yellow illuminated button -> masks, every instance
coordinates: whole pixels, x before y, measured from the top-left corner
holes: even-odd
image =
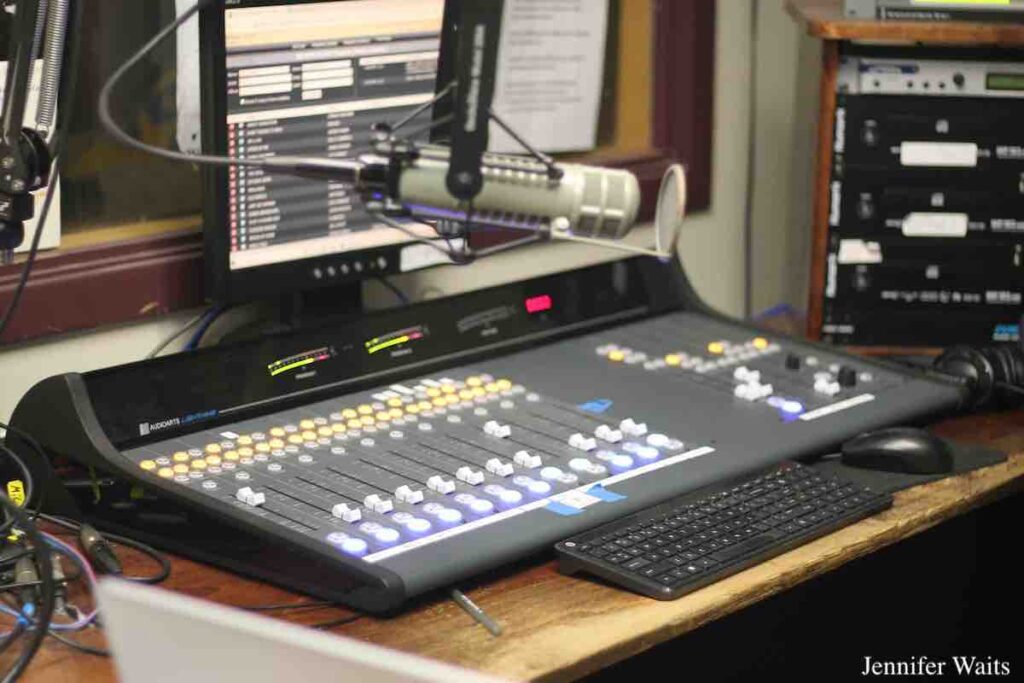
[[[177,452],[172,455],[172,460],[177,463],[182,463],[187,462],[191,459],[187,452]]]
[[[374,411],[373,410],[372,406],[364,404],[357,407],[358,414],[366,416],[367,415],[372,415]]]
[[[506,379],[498,379],[496,383],[500,391],[506,391],[510,390],[513,386],[513,384],[510,380]]]
[[[143,470],[148,471],[152,471],[156,469],[156,463],[151,460],[145,460],[140,462],[140,466]]]
[[[174,470],[169,467],[164,467],[159,469],[157,473],[160,477],[165,478],[172,478],[174,475]]]
[[[621,351],[617,350],[612,350],[607,356],[609,361],[616,362],[620,362],[624,361],[625,357],[625,353]]]
[[[360,420],[361,424],[367,426],[371,426],[375,424],[375,421],[372,415],[364,415]]]
[[[460,399],[457,395],[452,394],[445,397],[444,398],[447,404],[452,405],[459,403]]]
[[[210,455],[205,460],[207,465],[212,466],[218,466],[221,464],[222,460],[221,456],[215,455]]]
[[[301,436],[304,441],[315,441],[317,438],[317,432],[310,430],[302,432]]]
[[[310,430],[315,429],[316,426],[314,421],[309,419],[305,419],[299,422],[299,426],[304,430]]]
[[[429,397],[434,398],[441,396],[441,390],[435,387],[429,387],[426,392]]]
[[[401,418],[404,414],[402,410],[398,408],[393,408],[388,411],[389,417],[393,419],[397,419]]]
[[[477,398],[482,397],[486,395],[486,390],[481,386],[472,388],[472,392],[473,396]]]
[[[320,436],[328,437],[332,436],[334,432],[333,432],[332,428],[327,426],[322,426],[317,431]]]
[[[496,382],[490,382],[485,385],[485,390],[489,393],[496,393],[501,390]]]
[[[433,399],[433,405],[439,407],[444,407],[447,405],[447,401],[443,397],[438,397]]]
[[[389,413],[385,411],[381,411],[376,413],[375,417],[377,421],[381,422],[385,422],[390,421],[391,417]]]
[[[404,410],[409,414],[415,415],[419,413],[421,409],[418,404],[409,404]]]
[[[247,436],[242,436],[238,438],[237,443],[244,446],[251,445],[253,442],[253,437],[245,435]]]
[[[474,398],[474,394],[472,390],[468,389],[464,389],[459,392],[459,397],[463,400],[470,400]]]
[[[360,429],[362,426],[362,422],[357,419],[353,419],[348,421],[347,426],[351,429]]]
[[[286,444],[282,439],[272,439],[269,443],[270,447],[275,450],[279,450],[285,448]]]
[[[179,474],[188,474],[190,467],[186,464],[181,464],[181,463],[174,466],[173,469],[174,473]]]
[[[293,434],[288,437],[288,441],[293,444],[297,445],[303,443],[303,439],[301,435],[297,434]]]
[[[193,470],[205,470],[207,467],[207,462],[203,459],[192,460],[191,466]]]
[[[387,405],[392,408],[398,408],[402,407],[403,403],[401,399],[397,398],[392,398],[387,401]]]
[[[234,462],[238,461],[240,456],[238,452],[234,451],[228,451],[223,454],[223,458],[225,461]]]
[[[670,366],[679,366],[682,361],[681,357],[677,354],[669,354],[664,357],[665,363]]]
[[[348,409],[344,409],[341,413],[342,417],[348,420],[354,419],[358,417],[358,414],[356,410],[350,408]]]
[[[429,411],[433,407],[431,402],[427,401],[422,401],[418,403],[419,410],[424,411]]]
[[[244,447],[238,449],[238,455],[243,458],[248,458],[253,456],[254,452],[251,448]]]
[[[762,337],[757,337],[752,342],[755,348],[762,350],[766,349],[769,345],[768,340]]]
[[[344,433],[347,429],[346,425],[342,423],[333,423],[331,426],[332,431],[336,433]]]
[[[270,452],[272,450],[270,445],[266,442],[262,442],[255,445],[255,449],[259,452],[264,453]]]
[[[456,388],[449,384],[444,384],[441,389],[443,393],[448,394],[452,394],[456,393]]]
[[[206,446],[205,451],[209,454],[218,454],[222,452],[222,447],[218,444],[210,444]]]
[[[271,436],[280,438],[284,438],[287,433],[283,428],[279,427],[274,427],[269,432]],[[243,437],[249,441],[244,444],[241,438],[237,443],[245,445],[249,445],[251,443],[251,439],[248,437]]]
[[[720,355],[725,352],[725,347],[723,343],[719,342],[710,342],[707,347],[708,352],[715,355]]]
[[[473,376],[466,379],[466,385],[473,388],[482,386],[483,382],[482,378],[475,376]]]

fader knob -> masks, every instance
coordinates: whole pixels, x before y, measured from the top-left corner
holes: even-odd
[[[786,357],[785,361],[785,365],[786,369],[791,370],[799,370],[801,366],[801,357],[794,353],[789,353]]]
[[[844,387],[852,387],[856,385],[858,376],[857,377],[857,372],[854,368],[847,366],[841,366],[837,374],[838,383]]]

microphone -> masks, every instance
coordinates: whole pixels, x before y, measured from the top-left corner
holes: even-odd
[[[563,219],[562,226],[575,235],[599,239],[622,239],[635,224],[640,204],[640,187],[636,176],[627,171],[572,164],[559,164],[560,178],[551,178],[545,165],[529,157],[484,153],[481,166],[483,183],[479,194],[470,202],[460,200],[449,192],[446,182],[451,160],[451,149],[439,146],[420,146],[416,157],[403,166],[398,173],[396,198],[414,217],[430,220],[472,221],[482,225],[532,231],[549,231],[556,220]]]
[[[447,185],[452,150],[441,145],[417,146],[414,152],[378,144],[376,154],[364,155],[357,160],[288,157],[280,156],[250,161],[267,169],[314,179],[344,182],[353,186],[371,209],[383,205],[392,212],[397,204],[403,214],[422,221],[448,221],[540,233],[554,240],[582,243],[663,258],[671,258],[685,213],[686,191],[685,173],[680,165],[673,165],[666,172],[658,198],[655,222],[656,245],[654,250],[620,242],[635,226],[642,197],[637,177],[629,171],[576,164],[559,164],[557,177],[552,175],[548,166],[531,157],[491,153],[484,153],[481,166],[483,182],[480,193],[469,203],[452,196]]]

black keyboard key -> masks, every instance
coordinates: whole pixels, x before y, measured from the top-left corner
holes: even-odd
[[[650,561],[642,557],[638,557],[622,565],[624,569],[635,572],[651,564]]]

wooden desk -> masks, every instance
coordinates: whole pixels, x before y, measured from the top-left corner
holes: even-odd
[[[517,680],[569,680],[599,670],[849,562],[1024,487],[1024,410],[988,416],[963,417],[940,424],[938,433],[965,442],[991,445],[1012,453],[1008,462],[964,475],[913,488],[897,494],[894,508],[676,601],[658,602],[584,580],[558,575],[553,561],[525,563],[500,575],[488,576],[465,588],[472,598],[505,627],[505,635],[494,639],[451,601],[439,598],[421,602],[402,616],[388,620],[364,617],[331,631]],[[245,605],[302,602],[305,598],[176,557],[173,574],[164,587],[226,604]],[[25,680],[65,682],[114,680],[111,660],[77,653],[49,639],[27,672]],[[316,624],[353,615],[345,609],[326,608],[273,615],[298,623]],[[141,559],[128,557],[129,571],[148,572]],[[79,637],[88,644],[103,645],[102,635],[98,632]]]

